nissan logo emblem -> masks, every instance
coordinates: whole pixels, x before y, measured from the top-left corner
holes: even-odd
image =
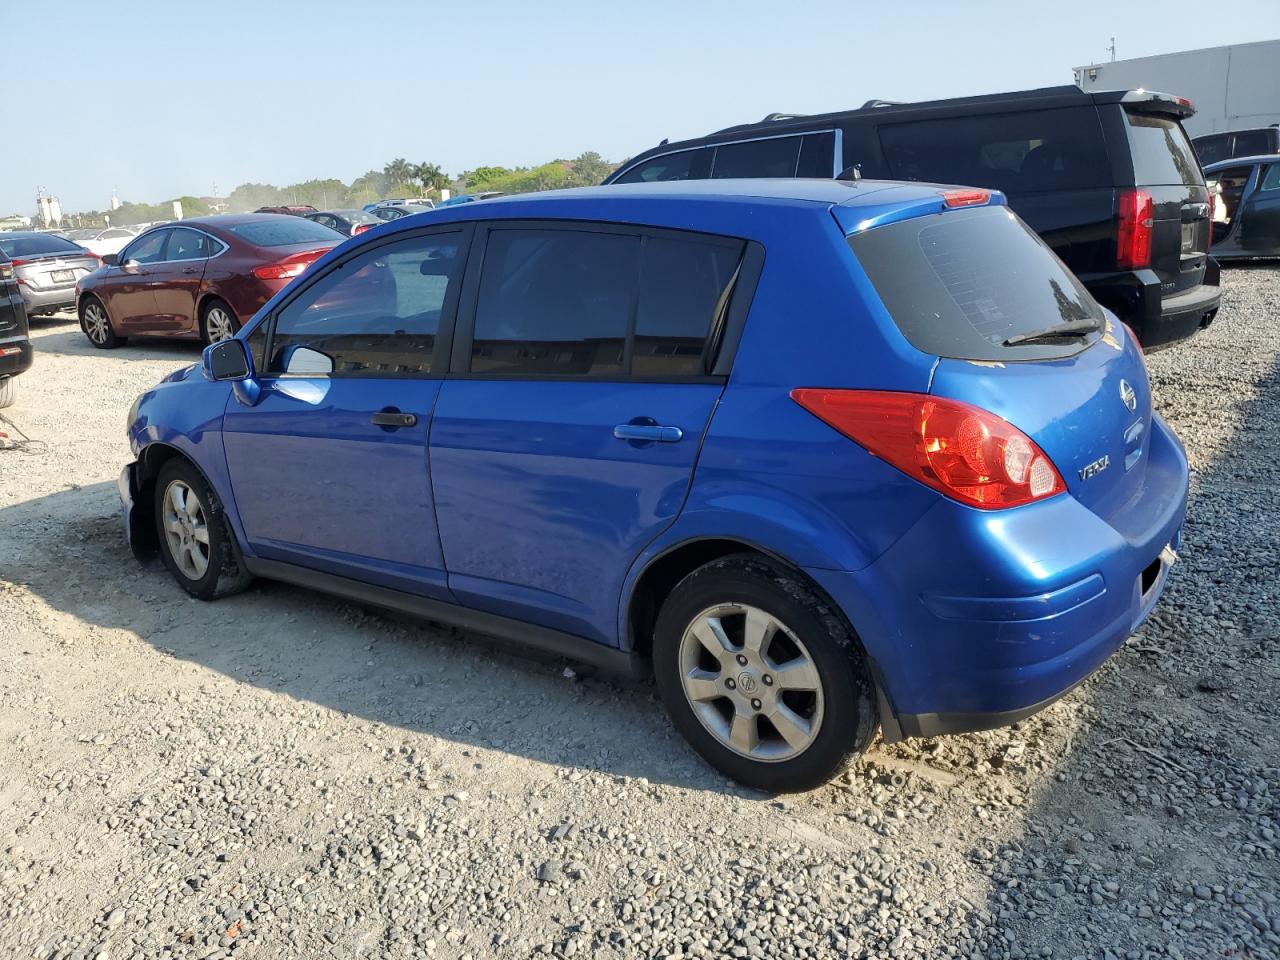
[[[1126,408],[1131,412],[1136,411],[1137,401],[1136,393],[1127,380],[1121,379],[1119,386],[1120,397]]]

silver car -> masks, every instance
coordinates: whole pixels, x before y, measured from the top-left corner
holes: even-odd
[[[57,235],[32,231],[0,233],[0,248],[9,259],[28,315],[33,316],[74,309],[76,302],[76,286],[81,278],[98,269],[103,264],[96,255],[76,243]]]

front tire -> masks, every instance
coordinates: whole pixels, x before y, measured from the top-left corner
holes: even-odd
[[[175,457],[162,467],[155,485],[154,508],[157,537],[165,564],[181,587],[197,599],[211,600],[244,590],[253,578],[243,567],[238,547],[230,531],[221,502],[202,475],[187,461]]]
[[[859,642],[827,600],[793,570],[760,556],[743,554],[712,561],[687,576],[671,591],[659,614],[652,647],[657,688],[677,729],[712,766],[740,783],[769,792],[805,791],[825,783],[870,745],[879,722],[874,686]]]
[[[5,408],[11,406],[16,402],[17,385],[17,377],[8,377],[0,380],[0,408]]]
[[[112,349],[125,343],[127,338],[116,336],[104,306],[96,297],[88,296],[81,301],[79,312],[81,329],[94,347],[101,349]]]
[[[233,337],[240,327],[239,321],[231,307],[220,299],[212,298],[203,305],[201,312],[201,332],[203,341],[207,345]]]

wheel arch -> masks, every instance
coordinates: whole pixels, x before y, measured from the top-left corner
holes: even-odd
[[[195,460],[176,446],[162,441],[153,441],[138,453],[135,480],[137,488],[134,505],[135,516],[130,517],[131,531],[131,541],[144,552],[153,552],[160,546],[153,518],[157,479],[165,464],[175,459],[181,459],[191,466],[216,493],[216,488],[207,474]]]

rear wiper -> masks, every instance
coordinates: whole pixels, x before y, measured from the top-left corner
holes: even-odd
[[[1046,340],[1077,337],[1083,337],[1103,329],[1095,319],[1087,321],[1074,321],[1035,331],[1011,336],[1003,341],[1004,346],[1028,344]]]

